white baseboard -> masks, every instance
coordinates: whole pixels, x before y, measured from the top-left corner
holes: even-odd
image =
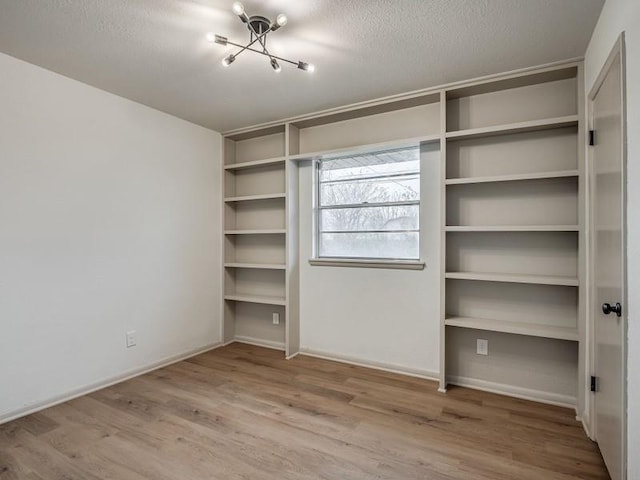
[[[275,350],[284,351],[285,349],[285,345],[283,342],[279,342],[261,339],[252,337],[244,336],[235,336],[232,342],[228,342],[231,343],[236,342],[273,349]]]
[[[450,384],[473,389],[504,395],[531,401],[575,409],[577,402],[576,397],[531,389],[466,377],[448,376],[447,383]]]
[[[404,375],[430,380],[438,381],[438,373],[436,372],[408,367],[384,362],[373,361],[352,356],[345,355],[303,347],[300,350],[300,354],[317,358],[368,368]]]
[[[581,416],[577,414],[576,419],[577,421],[581,422],[581,423],[586,434],[591,440],[595,440],[591,433],[590,424],[590,419],[585,415]]]
[[[179,354],[171,356],[144,366],[129,370],[115,376],[109,377],[74,389],[68,392],[26,406],[19,409],[6,412],[0,414],[0,424],[8,422],[19,418],[74,399],[144,374],[214,349],[218,348],[222,346],[221,341],[216,343],[207,345]]]

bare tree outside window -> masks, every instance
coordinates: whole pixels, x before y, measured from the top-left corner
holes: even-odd
[[[319,257],[333,257],[397,259],[418,259],[419,255],[420,152],[418,147],[412,147],[344,157],[320,160],[318,179],[318,250]]]

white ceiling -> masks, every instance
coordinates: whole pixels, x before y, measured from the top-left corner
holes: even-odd
[[[289,24],[270,35],[269,43],[275,55],[314,63],[318,69],[312,75],[285,64],[281,73],[274,73],[265,58],[247,51],[226,69],[219,62],[231,49],[206,43],[205,32],[214,31],[242,44],[249,37],[246,28],[231,11],[231,0],[0,0],[0,51],[218,131],[222,131],[441,84],[583,55],[604,0],[244,0],[248,15],[261,14],[273,19],[281,11],[289,16]]]

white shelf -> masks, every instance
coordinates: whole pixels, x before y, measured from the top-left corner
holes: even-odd
[[[575,341],[579,340],[577,328],[559,327],[519,322],[495,320],[467,317],[450,317],[445,319],[445,325],[450,326],[514,334],[564,340]]]
[[[262,304],[271,305],[286,306],[286,300],[282,297],[260,296],[240,294],[225,294],[224,298],[225,300],[241,302]]]
[[[445,272],[445,278],[450,279],[511,283],[539,284],[544,285],[575,286],[579,285],[577,277],[559,276],[546,276],[540,275],[518,274],[486,273],[466,272]]]
[[[224,233],[226,235],[255,235],[276,234],[283,234],[287,233],[285,229],[253,229],[251,230],[225,230]]]
[[[230,171],[235,170],[259,167],[276,164],[285,162],[286,157],[282,156],[283,157],[278,157],[267,159],[258,160],[238,163],[225,165],[224,170]]]
[[[516,226],[512,225],[496,226],[446,226],[445,229],[448,232],[579,232],[579,225],[528,225]]]
[[[223,200],[228,203],[251,201],[269,200],[276,199],[286,199],[286,193],[275,193],[273,194],[269,194],[251,195],[245,196],[227,197]]]
[[[501,135],[530,132],[536,131],[574,126],[578,125],[578,115],[567,116],[538,120],[529,121],[470,129],[450,132],[446,132],[446,138],[452,140],[459,140]]]
[[[289,157],[290,160],[308,160],[327,156],[347,154],[358,154],[385,149],[409,147],[429,143],[440,142],[440,135],[429,135],[424,136],[373,144],[361,145],[336,149],[296,154]]]
[[[578,177],[579,173],[578,170],[570,170],[566,171],[557,171],[522,174],[476,177],[446,179],[445,184],[450,185],[474,184],[481,183],[504,182],[533,180],[574,177]]]
[[[231,262],[227,263],[223,263],[225,268],[234,268],[255,269],[278,270],[286,270],[286,265],[282,264],[270,264],[248,263],[238,263]]]

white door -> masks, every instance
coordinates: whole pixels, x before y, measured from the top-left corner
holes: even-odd
[[[594,356],[597,387],[594,397],[595,407],[595,437],[612,479],[620,480],[625,478],[625,439],[626,431],[625,400],[625,354],[626,323],[625,298],[625,165],[623,52],[622,38],[604,68],[590,97],[591,116],[594,133],[594,145],[591,152],[593,179],[592,199],[593,203],[594,249]]]

